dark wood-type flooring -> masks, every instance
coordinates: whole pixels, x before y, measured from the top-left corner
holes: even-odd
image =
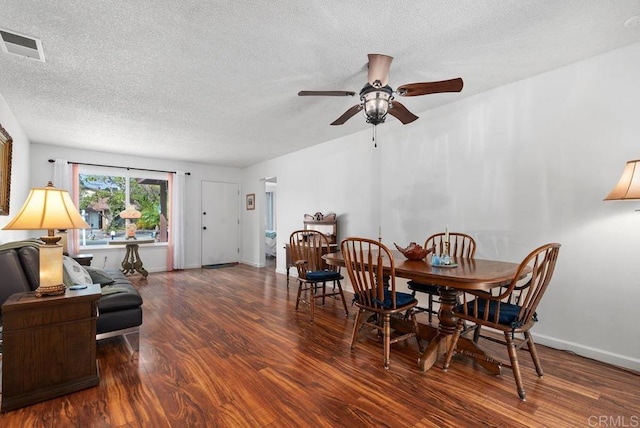
[[[456,356],[448,373],[441,371],[441,359],[431,371],[422,374],[417,368],[418,348],[414,340],[392,346],[390,370],[382,369],[382,350],[376,341],[364,338],[353,353],[348,347],[355,310],[347,320],[339,302],[332,300],[317,309],[315,324],[308,322],[308,307],[295,312],[296,281],[287,290],[286,277],[269,270],[241,265],[219,269],[195,269],[178,272],[150,274],[146,281],[138,275],[131,276],[144,298],[144,320],[139,353],[131,354],[121,337],[98,343],[100,386],[0,415],[0,427],[368,427],[456,427],[460,426],[551,427],[637,426],[640,416],[640,375],[540,345],[540,352],[546,376],[538,378],[526,353],[520,352],[527,402],[519,401],[511,371],[506,367],[500,377],[492,376],[464,356]],[[486,344],[504,358],[507,354],[496,344]]]

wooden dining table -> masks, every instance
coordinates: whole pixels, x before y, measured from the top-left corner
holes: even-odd
[[[487,291],[510,283],[518,270],[519,264],[508,262],[470,258],[452,258],[452,266],[432,266],[428,260],[411,261],[407,259],[398,251],[392,250],[395,266],[395,276],[423,283],[439,285],[440,307],[438,314],[439,323],[437,329],[429,325],[420,324],[420,337],[429,340],[429,344],[418,360],[419,369],[426,372],[433,366],[439,357],[446,353],[452,335],[456,328],[457,318],[453,312],[453,308],[457,305],[457,293],[472,290],[482,290]],[[479,364],[490,372],[496,374],[500,374],[500,363],[489,355],[473,341],[461,336],[456,349],[460,352],[475,359]],[[341,253],[337,252],[323,256],[328,265],[345,267],[345,263]],[[388,259],[383,259],[384,274],[389,274],[390,268],[390,263]],[[377,255],[372,259],[377,267]]]

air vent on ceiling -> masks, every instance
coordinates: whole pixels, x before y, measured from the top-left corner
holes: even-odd
[[[0,29],[0,37],[1,41],[0,45],[3,52],[17,55],[43,62],[45,62],[45,59],[41,40],[22,34],[17,33],[13,31],[5,29]]]

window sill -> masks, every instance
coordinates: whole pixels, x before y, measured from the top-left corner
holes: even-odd
[[[109,244],[83,245],[79,245],[79,252],[87,252],[95,250],[105,250],[123,248],[128,243],[137,243],[133,239],[128,241],[118,241],[118,244]],[[167,247],[169,243],[165,242],[149,242],[145,243],[143,241],[139,243],[140,246],[151,247]]]

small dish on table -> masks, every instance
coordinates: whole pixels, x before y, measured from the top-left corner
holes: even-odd
[[[452,263],[448,264],[432,264],[433,267],[438,268],[453,268],[458,267],[458,264],[456,263]]]
[[[399,246],[398,244],[394,243],[395,247],[409,260],[415,260],[413,261],[422,260],[433,250],[424,248],[420,245],[415,243],[416,242],[411,242],[408,246],[404,248]]]

